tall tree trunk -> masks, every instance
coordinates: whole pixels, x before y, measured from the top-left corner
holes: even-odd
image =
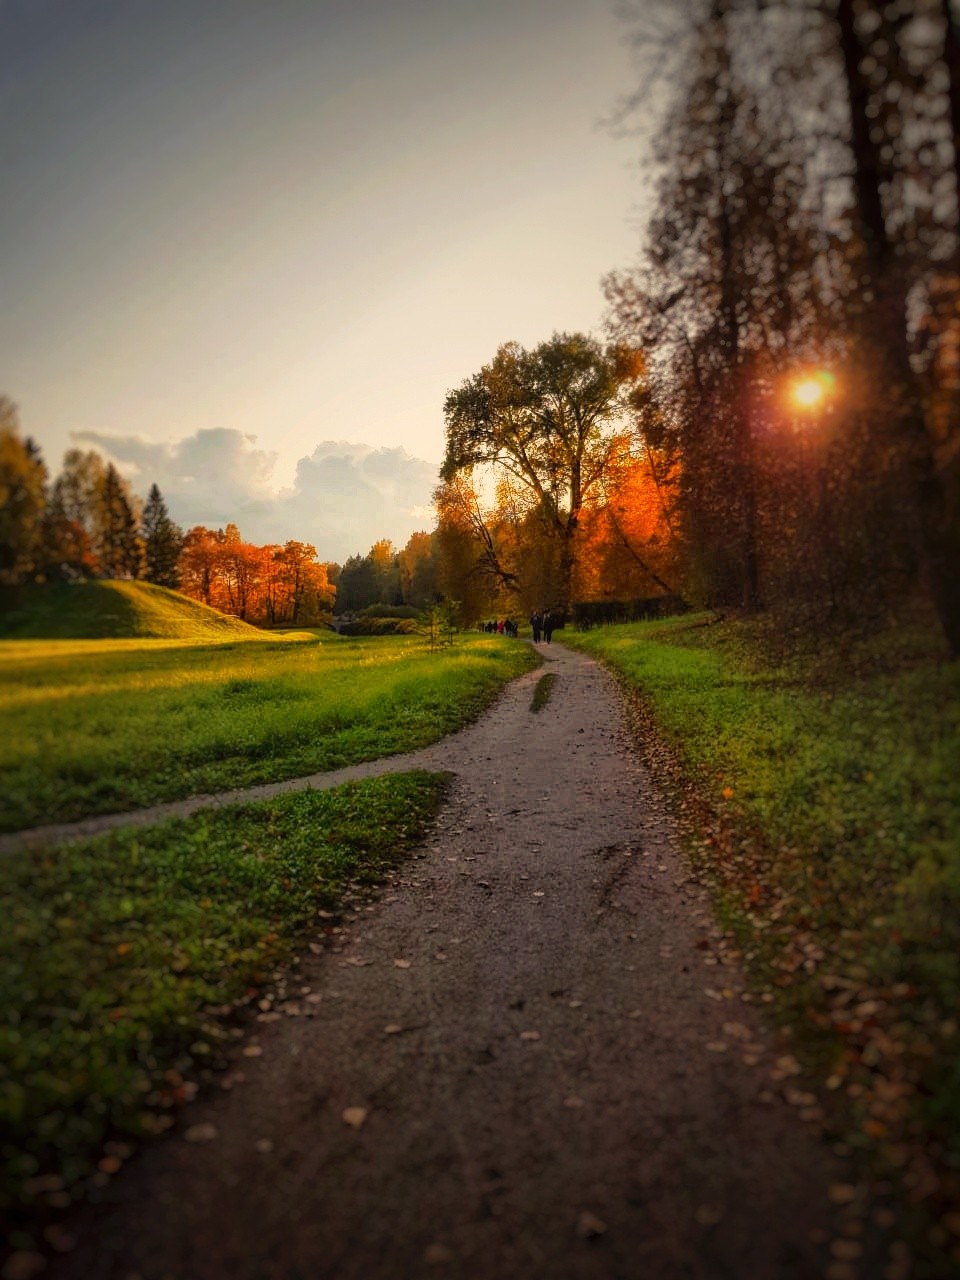
[[[938,469],[932,440],[926,428],[918,382],[910,362],[907,334],[906,291],[902,266],[897,262],[885,220],[880,187],[884,172],[879,142],[872,130],[870,88],[861,69],[866,52],[857,34],[854,0],[838,0],[836,12],[849,107],[854,174],[854,193],[865,257],[864,285],[872,290],[871,336],[885,384],[887,438],[880,445],[894,449],[903,461],[917,516],[918,550],[923,571],[952,656],[960,656],[960,519],[951,502],[946,480]]]

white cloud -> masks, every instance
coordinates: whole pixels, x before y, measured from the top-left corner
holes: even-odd
[[[437,483],[437,466],[407,454],[403,448],[379,448],[348,442],[324,441],[298,462],[292,486],[278,489],[274,477],[277,455],[257,448],[257,438],[231,429],[208,429],[172,443],[153,443],[137,437],[90,432],[74,433],[77,444],[94,448],[115,462],[142,497],[153,482],[159,485],[172,516],[186,528],[199,523],[218,528],[233,520],[245,538],[258,544],[296,539],[315,544],[321,559],[343,560],[348,554],[365,553],[376,539],[388,537],[401,547],[413,531],[432,526],[431,494]]]

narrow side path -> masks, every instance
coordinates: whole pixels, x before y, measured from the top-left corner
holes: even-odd
[[[826,1273],[827,1186],[843,1178],[794,1109],[770,1092],[771,1043],[733,972],[700,948],[710,926],[706,902],[679,858],[670,822],[632,748],[620,695],[610,675],[583,656],[555,646],[547,652],[559,677],[550,701],[536,716],[528,709],[537,672],[512,683],[495,708],[469,729],[417,756],[417,763],[454,771],[453,791],[429,844],[402,870],[378,902],[350,914],[341,933],[325,932],[289,984],[284,1016],[262,1015],[239,1054],[229,1087],[189,1107],[179,1132],[145,1150],[70,1226],[81,1244],[52,1270],[59,1280],[397,1280],[432,1275],[468,1280],[705,1280],[811,1278]]]
[[[77,841],[117,828],[150,826],[171,818],[186,817],[202,810],[228,807],[270,799],[279,795],[308,790],[328,790],[348,782],[416,769],[439,770],[449,767],[444,761],[457,758],[462,749],[469,751],[469,737],[473,726],[468,726],[428,747],[301,777],[209,794],[203,794],[120,813],[96,815],[70,822],[43,825],[0,835],[0,856],[17,852]],[[540,675],[538,670],[516,679],[527,691]]]

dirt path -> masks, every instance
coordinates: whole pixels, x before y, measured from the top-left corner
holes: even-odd
[[[554,645],[548,654],[558,678],[550,703],[536,716],[528,708],[538,672],[519,678],[480,722],[415,759],[454,771],[453,793],[431,840],[374,905],[360,909],[290,981],[285,1016],[255,1024],[235,1064],[245,1078],[188,1108],[179,1131],[142,1153],[71,1226],[82,1241],[53,1271],[60,1280],[405,1280],[434,1275],[469,1280],[681,1280],[823,1276],[826,1251],[810,1239],[831,1226],[825,1187],[841,1177],[794,1109],[768,1091],[772,1047],[734,973],[697,944],[709,935],[707,908],[673,844],[671,825],[633,751],[619,693],[607,672],[581,656]],[[213,1126],[217,1135],[202,1143],[185,1137],[197,1125]],[[342,1118],[348,1107],[367,1112],[356,1129]]]

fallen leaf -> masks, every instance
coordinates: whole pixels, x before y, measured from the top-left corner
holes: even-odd
[[[831,1202],[836,1205],[842,1205],[851,1203],[857,1198],[857,1187],[851,1184],[841,1183],[831,1184],[828,1190],[828,1196]]]
[[[728,1047],[726,1043],[721,1041],[709,1041],[705,1046],[708,1051],[716,1053],[723,1053],[727,1051]]]
[[[218,1131],[215,1125],[209,1122],[205,1122],[194,1125],[187,1129],[184,1135],[185,1140],[192,1143],[205,1143],[215,1140],[218,1136]]]
[[[533,1030],[527,1030],[520,1033],[520,1039],[524,1041],[539,1041],[541,1038],[540,1032]]]
[[[412,963],[410,960],[404,959],[394,959],[393,963],[396,968],[403,970],[409,969]]]
[[[399,1034],[403,1031],[403,1027],[401,1024],[391,1023],[384,1028],[384,1033],[387,1035],[394,1035]]]
[[[830,1252],[837,1259],[843,1261],[853,1261],[859,1258],[862,1252],[862,1247],[857,1241],[845,1239],[836,1239],[830,1243]]]
[[[570,1109],[578,1109],[584,1107],[584,1102],[579,1096],[571,1095],[564,1099],[563,1104],[564,1107]]]
[[[454,1254],[448,1247],[440,1243],[433,1243],[426,1248],[423,1255],[424,1262],[429,1265],[443,1265],[454,1261]]]
[[[368,1108],[354,1106],[346,1108],[342,1113],[342,1119],[346,1124],[355,1129],[362,1127],[368,1116]]]
[[[273,1149],[273,1141],[267,1138],[261,1138],[255,1144],[255,1149],[262,1154],[269,1154]]]
[[[122,1166],[122,1161],[115,1156],[106,1156],[98,1161],[98,1168],[101,1172],[112,1175],[118,1172]]]
[[[244,1056],[251,1057],[257,1057],[262,1055],[263,1051],[262,1047],[259,1045],[247,1045],[242,1051]]]
[[[695,1213],[695,1217],[698,1224],[702,1226],[712,1226],[717,1224],[723,1219],[724,1211],[720,1206],[708,1204],[701,1204],[697,1209]]]
[[[584,1211],[579,1216],[576,1227],[577,1235],[582,1239],[591,1239],[606,1234],[607,1226],[605,1222],[590,1211]]]

